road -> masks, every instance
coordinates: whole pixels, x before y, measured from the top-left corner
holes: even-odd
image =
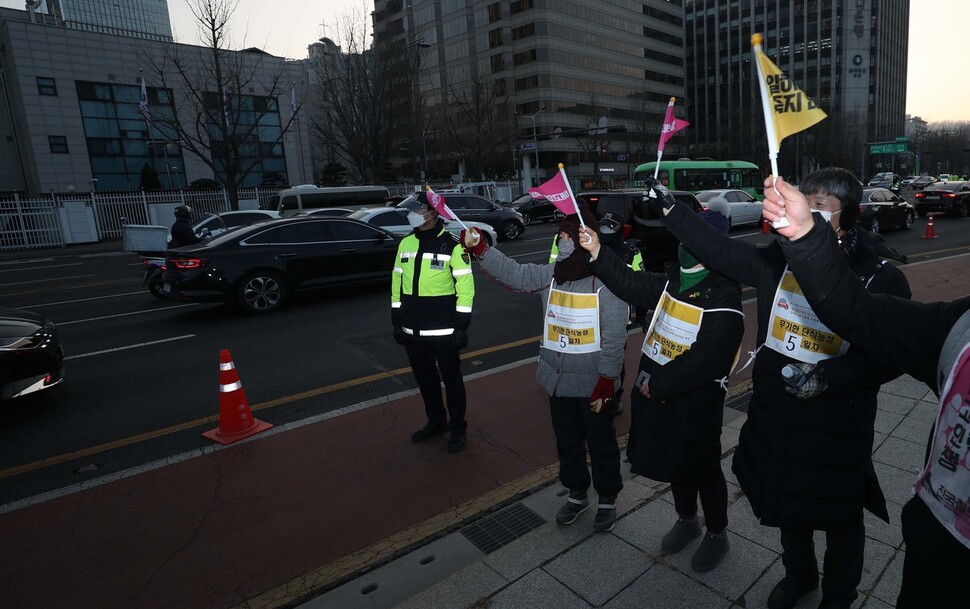
[[[219,350],[230,349],[249,402],[258,418],[279,425],[415,387],[403,350],[391,341],[386,284],[303,297],[276,313],[254,317],[229,306],[188,304],[155,300],[140,285],[140,263],[136,255],[105,247],[59,250],[51,255],[20,252],[0,255],[0,305],[35,310],[56,322],[68,361],[66,381],[56,390],[6,405],[0,432],[0,505],[192,450],[208,444],[200,432],[217,427]],[[474,314],[464,368],[467,374],[534,356],[541,302],[536,296],[510,294],[479,274]],[[922,240],[926,220],[919,219],[910,232],[888,232],[887,241],[915,261],[963,253],[970,251],[970,224],[965,220],[946,218],[936,220],[937,240]],[[554,224],[531,225],[522,239],[501,244],[500,250],[522,262],[545,262]],[[732,237],[763,243],[773,238],[751,228],[732,231]]]

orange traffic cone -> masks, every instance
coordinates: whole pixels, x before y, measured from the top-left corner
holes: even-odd
[[[933,214],[930,214],[927,216],[928,220],[924,234],[921,238],[933,239],[937,238],[935,231]]]
[[[771,230],[770,224],[768,220],[766,218],[762,218],[762,228],[761,233],[764,234],[770,234]]]
[[[220,353],[220,362],[219,415],[220,423],[218,428],[201,434],[214,441],[226,445],[243,439],[272,427],[273,425],[254,418],[228,349],[222,349]]]

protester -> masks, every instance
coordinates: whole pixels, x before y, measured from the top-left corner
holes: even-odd
[[[970,571],[970,471],[967,467],[970,417],[970,296],[949,302],[923,303],[867,293],[839,253],[832,235],[812,213],[804,195],[780,179],[774,187],[765,189],[764,217],[775,223],[785,216],[791,225],[776,230],[783,238],[780,245],[815,313],[838,334],[879,354],[885,365],[896,367],[925,383],[939,397],[936,421],[926,450],[926,463],[915,484],[915,495],[903,508],[901,520],[906,550],[901,589],[895,605],[898,609],[914,609],[928,606],[951,607],[967,606],[967,594],[960,584]]]
[[[480,262],[479,270],[514,291],[540,292],[545,303],[541,344],[536,379],[549,395],[550,410],[559,459],[559,479],[569,491],[567,502],[557,513],[557,523],[570,525],[591,506],[587,494],[591,479],[598,496],[598,507],[594,520],[594,531],[608,531],[613,528],[616,516],[615,500],[623,485],[620,472],[620,455],[614,422],[609,406],[618,383],[625,350],[628,307],[593,277],[588,264],[589,255],[576,245],[580,227],[579,216],[573,214],[565,217],[559,226],[559,256],[554,264],[521,264],[488,247],[475,229],[462,232],[462,241]],[[585,206],[580,208],[585,225],[599,228],[595,219]],[[592,467],[592,478],[587,467],[587,446]]]
[[[581,246],[592,254],[591,270],[615,294],[633,305],[657,309],[644,339],[638,374],[632,395],[631,424],[627,450],[632,472],[660,481],[670,482],[678,519],[660,545],[665,554],[677,553],[703,532],[697,518],[698,494],[704,511],[707,533],[691,559],[693,570],[706,573],[717,566],[729,549],[727,534],[727,485],[720,466],[721,452],[720,438],[727,379],[736,360],[744,330],[739,283],[707,269],[682,245],[678,251],[680,267],[669,266],[666,274],[634,272],[609,247],[600,247],[605,239],[588,230],[589,239],[580,239]],[[728,233],[729,221],[724,213],[712,209],[702,212],[701,217],[723,233]]]
[[[464,448],[466,441],[466,394],[460,366],[460,350],[466,347],[475,291],[470,259],[454,236],[446,230],[442,221],[429,202],[426,193],[421,192],[401,202],[398,207],[407,213],[408,222],[415,231],[401,241],[392,275],[391,307],[394,340],[405,347],[410,364],[424,401],[427,423],[411,435],[412,442],[423,442],[450,429],[448,451],[457,453]],[[440,386],[443,379],[447,400],[447,415]]]
[[[770,609],[792,608],[800,597],[818,588],[818,567],[814,550],[813,531],[825,531],[827,545],[823,567],[823,607],[849,607],[857,595],[856,588],[862,577],[865,536],[863,507],[888,522],[888,512],[871,460],[877,392],[881,384],[899,375],[898,369],[885,365],[884,353],[852,345],[820,322],[806,302],[777,242],[762,247],[730,238],[713,229],[685,205],[677,203],[664,188],[651,183],[648,201],[663,201],[666,227],[711,268],[757,289],[758,332],[751,401],[732,467],[754,512],[763,525],[780,528],[785,576],[772,590],[767,601]],[[825,168],[807,176],[799,187],[838,236],[841,250],[856,279],[869,290],[908,298],[911,293],[903,273],[876,255],[865,231],[855,227],[863,186],[853,174],[841,168]]]

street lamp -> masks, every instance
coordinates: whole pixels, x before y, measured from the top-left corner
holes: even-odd
[[[540,106],[537,112],[527,117],[532,120],[533,124],[533,136],[535,156],[536,168],[535,166],[536,180],[538,184],[538,177],[537,173],[539,168],[539,155],[537,141],[536,118],[540,113],[544,111],[544,106]]]

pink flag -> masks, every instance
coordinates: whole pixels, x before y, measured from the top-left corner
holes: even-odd
[[[446,220],[455,220],[458,218],[445,203],[445,198],[442,196],[429,189],[428,189],[426,193],[428,201],[436,212],[443,218]]]
[[[671,97],[669,102],[664,121],[658,147],[658,152],[662,152],[667,141],[678,131],[688,126],[689,122],[678,119],[674,117],[674,106],[675,98]]]
[[[547,200],[566,215],[578,213],[578,207],[562,169],[559,170],[553,178],[538,186],[528,190],[528,192],[538,198],[543,198]]]

